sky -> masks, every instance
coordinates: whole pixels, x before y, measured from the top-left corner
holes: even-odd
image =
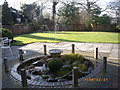
[[[7,1],[9,5],[9,7],[12,7],[17,9],[20,10],[20,4],[25,4],[23,3],[29,4],[36,1],[38,2],[42,1],[46,1],[44,0],[7,0]],[[98,2],[101,7],[103,7],[109,2],[114,0],[99,0],[99,2]],[[1,6],[4,2],[4,0],[0,0],[0,4]],[[70,1],[80,1],[78,0],[67,0]],[[52,2],[52,0],[47,0],[50,2]],[[61,1],[62,1],[63,0],[61,0]]]
[[[9,4],[9,7],[12,7],[15,8],[15,9],[20,10],[20,7],[21,5],[26,3],[26,4],[30,4],[34,2],[37,1],[37,3],[40,3],[41,1],[46,1],[46,0],[7,0],[8,4]],[[100,0],[97,2],[101,8],[102,7],[104,9],[106,8],[106,6],[110,1],[113,1],[113,0]],[[49,2],[47,2],[47,4],[46,4],[48,6],[49,4],[50,8],[52,8],[52,3],[51,3],[53,0],[48,0]],[[4,3],[4,0],[0,0],[0,5],[2,5]],[[79,1],[79,0],[67,0],[67,1]],[[95,2],[96,0],[94,0]],[[60,1],[63,1],[63,0]],[[65,1],[65,0],[64,1]],[[93,1],[93,0],[92,1]]]

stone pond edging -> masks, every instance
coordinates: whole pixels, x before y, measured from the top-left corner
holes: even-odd
[[[30,85],[40,86],[44,87],[48,87],[61,86],[72,85],[72,80],[68,81],[60,82],[48,82],[41,79],[40,76],[36,76],[37,80],[32,80],[34,79],[30,80],[27,79],[27,83]],[[91,72],[91,73],[83,77],[78,79],[78,83],[81,84],[86,83],[84,82],[88,82],[84,80],[88,78],[93,78],[94,77],[99,73],[100,73],[102,65],[102,63],[101,63],[92,71]],[[17,64],[12,67],[10,73],[11,71],[11,76],[16,80],[21,82],[21,77],[19,73],[18,75],[17,69],[20,64],[19,62],[18,64]],[[37,58],[35,57],[31,58],[28,60],[32,59]],[[38,56],[36,57],[38,58]]]

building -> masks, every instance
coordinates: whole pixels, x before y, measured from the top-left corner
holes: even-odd
[[[21,16],[19,12],[15,9],[11,7],[10,8],[10,9],[12,13],[14,24],[19,23],[21,23]]]

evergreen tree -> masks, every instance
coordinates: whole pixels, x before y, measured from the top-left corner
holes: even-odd
[[[12,13],[11,12],[9,7],[8,6],[8,2],[6,0],[2,6],[2,25],[12,25],[13,23]]]
[[[59,9],[58,11],[58,15],[60,19],[60,22],[64,24],[76,24],[77,22],[75,21],[79,21],[77,19],[79,18],[77,18],[79,14],[79,8],[74,6],[74,4],[70,3],[64,3],[64,6]]]

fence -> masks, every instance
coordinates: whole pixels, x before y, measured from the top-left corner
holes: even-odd
[[[57,29],[57,31],[90,31],[94,30],[92,31],[113,31],[113,32],[117,31],[115,27],[116,26],[106,25],[92,25],[95,27],[91,28],[93,29],[91,30],[88,29],[85,25],[79,24],[69,24],[61,25],[61,23]],[[13,34],[17,35],[29,33],[34,32],[34,29],[32,25],[18,25],[6,26],[6,25],[2,27],[8,29],[13,32]],[[46,27],[43,27],[43,32],[45,30],[46,31],[50,30],[48,31],[54,31],[54,29],[53,25],[51,26],[50,24],[49,27],[48,25],[46,30]],[[42,31],[41,29],[40,31]]]
[[[118,31],[115,26],[110,25],[106,25],[102,24],[98,25],[94,24],[93,31],[114,31],[112,32]]]
[[[63,25],[60,25],[59,29],[57,30],[70,31],[114,31],[113,32],[117,31],[115,27],[116,26],[109,25],[97,24],[99,25],[95,24],[94,24],[92,28],[91,29],[91,30],[90,29],[90,28],[87,27],[83,24],[67,24]]]
[[[29,25],[16,25],[6,26],[6,25],[2,27],[8,29],[13,32],[14,35],[17,35],[30,33],[34,31],[33,27]]]

